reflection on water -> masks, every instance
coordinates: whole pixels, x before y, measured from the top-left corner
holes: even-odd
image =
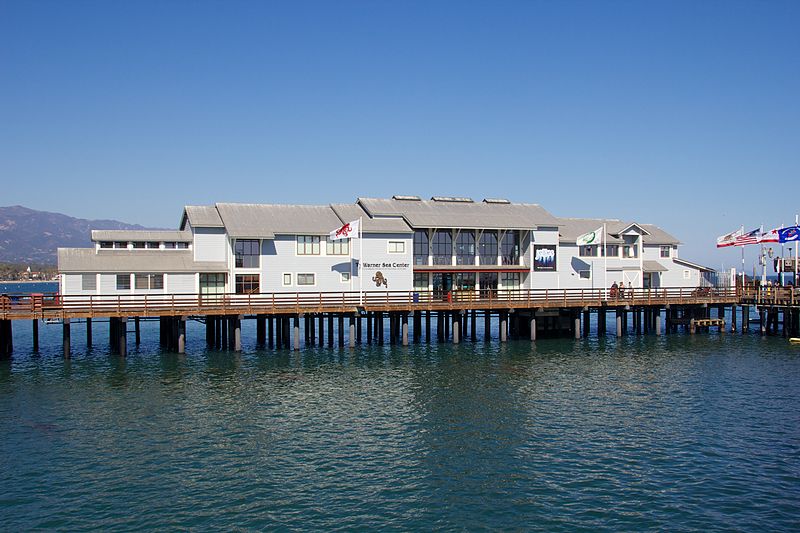
[[[800,519],[800,349],[792,349],[780,338],[713,336],[542,341],[534,346],[526,342],[341,349],[314,348],[301,352],[206,352],[198,342],[184,355],[164,353],[146,342],[124,359],[106,353],[99,344],[65,362],[56,353],[20,354],[0,367],[0,511],[0,530],[55,529],[398,529],[693,530],[711,528],[747,530],[793,530]]]

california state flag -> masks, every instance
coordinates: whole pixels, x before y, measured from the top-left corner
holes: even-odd
[[[351,238],[358,235],[359,229],[359,220],[356,220],[345,224],[339,228],[330,232],[329,236],[329,240],[338,240]]]

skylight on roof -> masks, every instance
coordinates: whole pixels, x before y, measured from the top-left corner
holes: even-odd
[[[445,197],[435,196],[430,199],[438,202],[448,202],[467,203],[471,203],[475,202],[470,198],[466,197]]]
[[[421,199],[419,196],[403,195],[395,195],[391,198],[394,200],[409,201],[421,201]]]
[[[489,204],[508,204],[512,203],[509,200],[500,198],[486,198],[482,201]]]

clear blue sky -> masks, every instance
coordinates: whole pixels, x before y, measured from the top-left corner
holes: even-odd
[[[17,204],[89,218],[112,218],[153,226],[176,226],[182,205],[220,201],[313,203],[350,202],[358,196],[389,196],[393,194],[491,196],[538,203],[559,216],[606,216],[658,224],[683,240],[683,257],[716,267],[739,263],[738,250],[716,251],[714,237],[731,229],[792,222],[800,207],[800,2],[673,2],[469,1],[380,2],[0,1],[0,205]]]

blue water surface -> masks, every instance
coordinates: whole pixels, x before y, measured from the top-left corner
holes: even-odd
[[[246,321],[242,354],[206,351],[202,325],[190,322],[186,355],[161,352],[155,322],[143,324],[143,342],[124,359],[107,352],[107,324],[94,323],[95,347],[86,349],[82,324],[73,324],[73,358],[61,358],[60,325],[41,325],[42,352],[30,354],[30,324],[15,323],[15,358],[0,364],[0,530],[15,531],[40,528],[122,530],[398,530],[695,531],[699,530],[796,531],[800,526],[800,348],[781,339],[742,334],[554,340],[422,345],[408,347],[308,348],[299,352],[254,349],[254,323]]]

